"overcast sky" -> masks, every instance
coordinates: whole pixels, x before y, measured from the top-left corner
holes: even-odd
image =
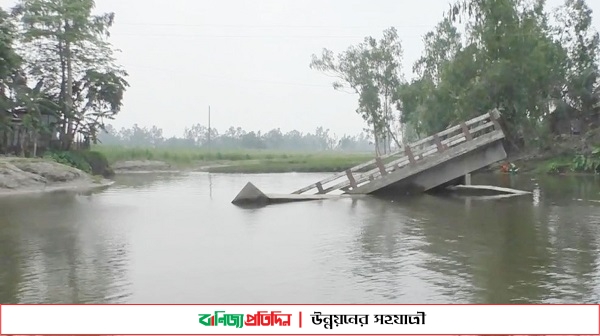
[[[397,28],[404,47],[404,72],[407,79],[412,77],[412,65],[421,56],[423,35],[433,29],[449,6],[448,0],[200,0],[96,0],[98,11],[116,13],[116,22],[112,30],[112,43],[122,51],[117,58],[130,74],[130,86],[125,96],[124,108],[113,124],[118,128],[131,126],[136,123],[142,126],[156,125],[163,128],[165,136],[182,135],[184,127],[197,123],[207,124],[207,111],[210,104],[212,112],[211,124],[221,132],[233,125],[246,129],[267,131],[274,128],[281,128],[283,132],[296,129],[307,133],[322,125],[338,135],[359,133],[365,125],[355,112],[357,101],[355,96],[333,90],[330,78],[309,68],[311,55],[326,47],[337,52],[359,42],[367,35],[379,37],[384,29],[393,26]],[[588,0],[588,4],[600,15],[600,0]],[[547,0],[549,9],[561,4],[563,0]],[[14,5],[15,0],[0,0],[4,8]],[[595,27],[600,22],[595,16]]]

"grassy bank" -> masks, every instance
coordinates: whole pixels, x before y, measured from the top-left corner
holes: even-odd
[[[544,174],[555,175],[596,175],[600,173],[600,128],[595,128],[580,135],[559,135],[550,137],[536,146],[531,146],[528,148],[522,148],[517,151],[504,145],[506,149],[512,149],[507,159],[494,164],[481,171],[492,172],[500,172],[503,164],[509,162],[515,164],[520,174],[524,173],[536,175]]]
[[[501,172],[501,165],[506,162],[514,163],[518,170],[518,174],[547,175],[594,175],[600,173],[600,161],[585,155],[572,153],[553,156],[546,156],[526,157],[526,158],[515,156],[510,157],[505,160],[492,165],[481,171],[495,173]]]
[[[600,171],[600,151],[599,153],[587,154],[568,154],[541,160],[536,161],[534,172],[538,173],[555,174],[598,174]],[[529,163],[529,165],[533,165],[535,163]]]
[[[296,155],[286,158],[280,158],[238,162],[228,166],[210,168],[209,172],[228,173],[271,173],[294,172],[337,172],[342,171],[374,158],[373,155],[323,153],[318,154],[312,154]]]
[[[519,173],[562,175],[583,175],[596,174],[600,173],[600,147],[593,144],[600,142],[595,139],[588,141],[587,135],[581,138],[572,138],[571,141],[557,141],[551,146],[544,149],[534,150],[524,153],[517,153],[509,156],[507,161],[515,164],[519,169]],[[490,166],[490,171],[500,171],[500,166],[503,162]]]
[[[295,152],[283,152],[263,150],[224,150],[186,149],[182,148],[170,149],[136,148],[101,146],[95,146],[91,152],[106,159],[109,165],[119,162],[130,161],[159,161],[167,163],[176,168],[193,170],[200,168],[217,173],[272,173],[295,172],[339,172],[374,158],[373,153],[360,153],[323,152],[317,153]],[[584,150],[566,142],[559,142],[549,150],[537,150],[531,153],[511,157],[507,160],[516,164],[520,173],[547,174],[596,174],[600,169],[600,148],[588,147]],[[500,166],[503,162],[488,167],[487,171],[494,172],[500,172]],[[81,169],[80,165],[71,165]]]
[[[215,165],[220,165],[208,170],[212,172],[227,173],[268,173],[291,172],[331,172],[344,170],[373,158],[373,153],[364,153],[360,154],[354,153],[326,152],[313,153],[303,152],[288,152],[261,150],[225,150],[185,149],[181,148],[171,149],[137,148],[130,148],[106,146],[95,146],[94,150],[104,155],[111,165],[117,162],[147,160],[165,162],[175,167],[183,169]]]
[[[200,162],[233,161],[287,159],[297,154],[293,154],[280,152],[255,150],[209,150],[198,148],[199,149],[176,148],[171,149],[157,148],[130,148],[114,146],[95,146],[92,150],[102,153],[107,159],[111,163],[126,161],[147,160],[153,160],[165,162],[173,165],[182,166],[194,164]]]

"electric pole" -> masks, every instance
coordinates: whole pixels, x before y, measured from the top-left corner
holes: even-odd
[[[210,106],[209,104],[208,111],[208,132],[207,139],[209,152],[210,152],[211,146],[211,113]]]

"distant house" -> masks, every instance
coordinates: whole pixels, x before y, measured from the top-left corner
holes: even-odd
[[[40,120],[44,127],[45,131],[39,132],[33,131],[23,125],[24,119],[29,112],[25,107],[18,107],[7,111],[0,111],[0,119],[3,119],[0,123],[0,153],[15,154],[27,154],[34,155],[52,147],[54,143],[58,143],[58,130],[57,125],[58,119],[53,114],[43,114]]]

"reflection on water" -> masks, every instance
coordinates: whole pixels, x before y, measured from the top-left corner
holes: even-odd
[[[0,267],[0,302],[5,303],[28,302],[92,302],[117,299],[126,286],[127,252],[127,242],[115,231],[106,231],[101,225],[100,217],[110,215],[101,210],[88,206],[97,195],[78,196],[67,193],[56,193],[44,196],[11,198],[0,201],[0,259],[3,267]]]
[[[245,303],[447,303],[598,302],[600,290],[597,253],[600,230],[600,188],[597,179],[577,177],[474,176],[473,182],[532,191],[530,196],[482,201],[477,199],[431,196],[346,199],[278,205],[255,209],[244,209],[233,206],[230,201],[249,180],[265,191],[284,194],[322,178],[324,174],[226,175],[197,173],[171,174],[157,175],[134,174],[119,176],[116,185],[99,193],[81,194],[61,193],[0,199],[0,303],[44,302],[49,303],[195,303],[202,302]]]

